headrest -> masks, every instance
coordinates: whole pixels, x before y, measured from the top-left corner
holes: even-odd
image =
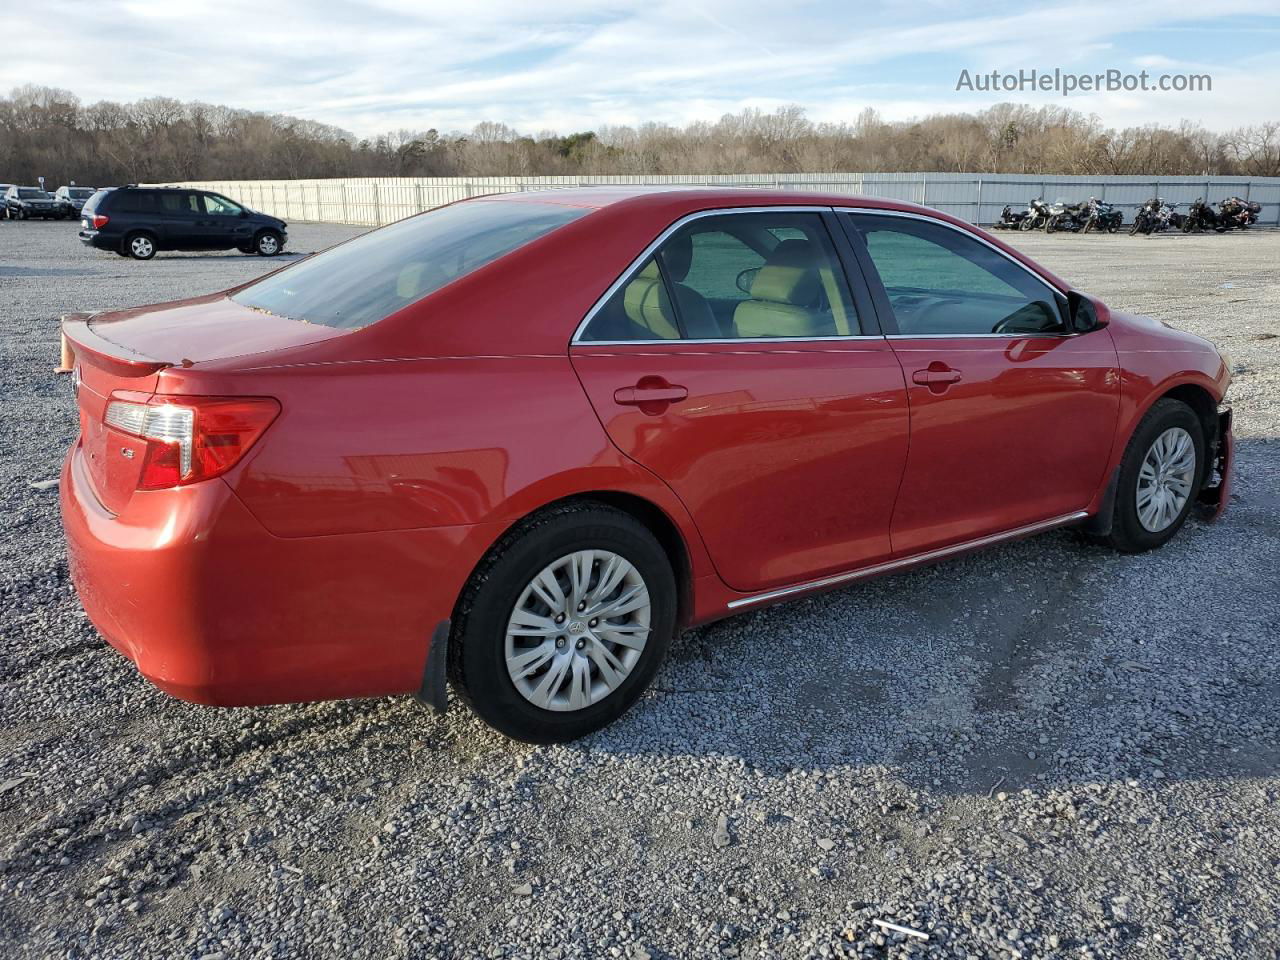
[[[663,264],[671,281],[675,283],[683,282],[687,276],[691,265],[692,257],[692,237],[687,231],[678,234],[665,244],[662,249]]]
[[[679,339],[679,332],[675,325],[664,285],[661,280],[656,260],[650,259],[641,270],[628,282],[623,294],[623,304],[626,315],[634,323],[649,330],[659,339]]]
[[[769,255],[765,263],[758,271],[750,287],[750,295],[753,299],[798,305],[810,305],[816,301],[821,289],[821,281],[815,266],[810,241],[801,239],[789,239],[781,242]]]

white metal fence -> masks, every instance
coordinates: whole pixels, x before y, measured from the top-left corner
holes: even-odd
[[[1021,210],[1031,198],[1082,200],[1094,196],[1116,205],[1130,221],[1134,212],[1146,199],[1157,195],[1185,206],[1200,196],[1215,204],[1233,194],[1262,204],[1259,224],[1280,226],[1280,178],[1216,177],[1087,177],[960,173],[842,174],[727,175],[371,178],[298,180],[214,181],[180,184],[219,192],[260,211],[289,220],[381,225],[457,200],[485,194],[596,185],[710,185],[773,188],[900,199],[943,210],[969,222],[987,224],[997,220],[1005,204]]]

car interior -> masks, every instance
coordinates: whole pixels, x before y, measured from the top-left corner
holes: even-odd
[[[858,332],[854,310],[828,250],[822,222],[815,216],[771,218],[781,224],[770,228],[753,215],[733,215],[698,219],[672,237],[607,302],[584,332],[584,340],[629,341],[633,340],[803,338],[846,336]]]

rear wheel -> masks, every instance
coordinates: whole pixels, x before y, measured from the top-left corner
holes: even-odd
[[[124,249],[130,257],[140,260],[148,260],[155,256],[156,250],[155,239],[148,233],[135,233],[125,238]]]
[[[1199,419],[1191,408],[1176,399],[1164,398],[1156,403],[1135,429],[1121,463],[1112,528],[1107,539],[1111,546],[1123,552],[1133,553],[1158,548],[1172,538],[1186,521],[1203,478],[1205,459],[1205,440]]]
[[[676,589],[671,564],[654,535],[630,515],[603,504],[585,502],[552,508],[529,519],[503,538],[473,575],[456,610],[449,653],[451,677],[457,690],[483,720],[509,737],[536,743],[561,742],[581,737],[612,722],[634,703],[655,675],[673,635],[676,613]]]
[[[276,256],[283,248],[283,242],[281,237],[276,231],[264,230],[255,237],[253,249],[260,256]]]

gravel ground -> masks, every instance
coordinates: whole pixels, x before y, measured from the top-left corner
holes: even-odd
[[[244,255],[164,255],[144,264],[80,248],[71,223],[0,224],[0,445],[0,953],[7,957],[166,958],[383,957],[1275,957],[1280,946],[1280,604],[1280,232],[1143,238],[1014,235],[1014,242],[1116,307],[1143,311],[1212,338],[1233,354],[1239,451],[1234,503],[1216,526],[1193,522],[1161,552],[1122,558],[1059,533],[720,623],[682,638],[650,694],[616,726],[575,745],[538,749],[500,739],[459,708],[440,719],[405,699],[243,709],[198,708],[161,695],[93,633],[68,584],[54,490],[32,485],[54,477],[75,428],[68,381],[51,376],[59,312],[160,301],[217,290],[275,265]],[[310,251],[351,234],[349,227],[296,225],[291,246]],[[880,931],[877,918],[928,932],[927,942]]]

